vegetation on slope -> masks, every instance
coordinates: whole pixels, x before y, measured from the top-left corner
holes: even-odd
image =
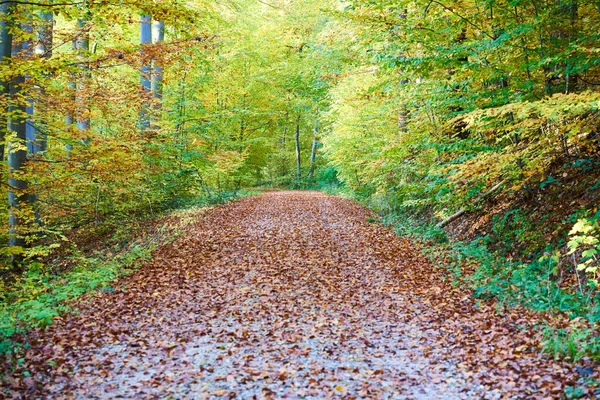
[[[598,121],[600,101],[596,90],[598,38],[594,31],[600,21],[596,4],[581,2],[540,3],[536,2],[405,2],[353,2],[345,14],[353,22],[355,41],[366,48],[361,65],[351,70],[331,91],[332,100],[328,115],[332,132],[324,138],[325,153],[348,189],[397,224],[402,233],[426,232],[426,237],[446,241],[446,228],[453,238],[464,241],[454,245],[454,266],[475,260],[479,265],[468,278],[481,298],[491,296],[513,303],[522,303],[539,310],[567,311],[585,330],[568,329],[554,333],[548,344],[556,355],[578,358],[586,354],[598,355],[595,326],[599,318],[598,273],[596,261],[598,238]]]

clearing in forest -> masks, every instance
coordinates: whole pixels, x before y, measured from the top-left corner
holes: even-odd
[[[390,229],[368,222],[372,213],[353,202],[315,192],[270,192],[215,208],[202,214],[181,239],[157,252],[152,260],[135,274],[121,281],[113,292],[99,293],[77,303],[81,313],[64,317],[44,332],[36,333],[20,369],[29,371],[31,376],[5,381],[11,396],[63,398],[215,398],[371,398],[418,399],[543,398],[556,397],[577,378],[570,366],[539,356],[538,337],[528,329],[533,321],[525,314],[507,311],[501,317],[490,304],[476,305],[469,292],[445,283],[445,271],[430,264],[410,240],[397,237]]]

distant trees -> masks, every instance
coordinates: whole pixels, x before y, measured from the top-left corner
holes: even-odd
[[[345,62],[337,52],[333,58],[319,36],[333,20],[320,7],[336,6],[336,1],[312,0],[305,4],[278,2],[269,5],[251,0],[235,0],[236,7],[195,0],[193,4],[133,2],[125,3],[80,2],[75,4],[55,2],[30,3],[4,2],[0,4],[0,48],[3,58],[0,73],[2,115],[7,125],[0,133],[0,162],[5,165],[2,190],[8,201],[0,205],[0,240],[5,260],[21,258],[26,262],[46,252],[70,226],[99,226],[120,217],[166,207],[178,198],[185,198],[262,183],[302,186],[314,181],[320,156],[316,125],[323,127],[320,137],[327,129],[325,114],[328,92]]]

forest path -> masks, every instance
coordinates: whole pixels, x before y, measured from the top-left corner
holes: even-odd
[[[275,398],[392,398],[396,399],[527,398],[557,397],[565,384],[575,379],[568,366],[540,358],[535,335],[518,327],[530,324],[526,317],[514,314],[497,315],[489,304],[476,308],[469,294],[443,283],[444,271],[429,264],[410,240],[397,237],[390,229],[368,222],[371,213],[356,203],[315,192],[270,192],[206,211],[180,240],[156,253],[154,260],[126,279],[114,292],[101,293],[77,305],[82,312],[56,323],[33,343],[24,361],[33,375],[13,384],[21,387],[12,394],[30,398]]]

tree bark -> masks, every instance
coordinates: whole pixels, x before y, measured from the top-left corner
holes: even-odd
[[[163,78],[164,72],[162,67],[158,61],[154,61],[151,86],[151,90],[154,98],[160,102],[162,100],[163,92]],[[164,41],[164,30],[165,24],[161,21],[155,21],[152,25],[152,35],[154,39],[154,43],[160,43]]]
[[[150,94],[152,89],[151,84],[151,64],[146,59],[144,47],[152,43],[151,20],[150,15],[142,15],[140,21],[140,34],[141,54],[142,62],[140,80],[143,92],[143,103],[140,112],[140,127],[143,134],[149,126],[149,107],[147,95]]]
[[[25,122],[26,123],[27,153],[32,155],[34,152],[34,147],[36,132],[36,128],[33,123],[34,115],[34,98],[28,95],[26,107],[27,118]],[[27,59],[32,57],[34,48],[31,40],[27,40],[22,43],[21,48],[23,57]],[[34,33],[31,24],[22,24],[21,26],[22,30],[28,34]],[[26,75],[24,80],[26,80],[31,76]]]
[[[9,188],[8,194],[9,216],[9,246],[14,246],[25,247],[26,245],[23,219],[22,214],[28,201],[28,196],[27,192],[28,186],[26,181],[20,176],[27,161],[27,153],[26,149],[27,133],[26,119],[27,115],[26,104],[20,99],[21,95],[20,93],[25,82],[25,76],[18,76],[13,79],[9,86],[10,94],[10,104],[8,109],[10,117],[8,125],[8,129],[11,134],[10,141],[8,145],[8,156],[9,176],[8,180]],[[13,48],[13,55],[19,53],[22,47],[18,46]]]
[[[398,113],[398,129],[400,134],[404,134],[407,133],[407,127],[408,111],[406,107],[406,105],[402,104]]]
[[[444,220],[440,222],[436,225],[438,228],[442,228],[451,223],[457,219],[463,216],[467,211],[466,209],[462,209],[457,212]],[[492,194],[502,186],[506,182],[503,180],[484,193],[479,195],[473,202],[473,205],[480,201],[485,199]]]
[[[38,42],[34,50],[35,55],[41,58],[52,58],[53,34],[53,29],[54,21],[52,12],[45,12],[40,14],[41,19],[45,21],[44,25],[39,29],[37,34],[38,38]],[[35,154],[44,153],[47,149],[47,136],[45,132],[43,121],[37,122],[42,125],[42,130],[30,123],[32,127],[31,138],[31,148],[30,153]],[[33,107],[32,114],[34,114],[36,105],[32,103],[31,107]],[[46,75],[44,76],[48,77],[51,75]],[[43,95],[43,90],[41,94]]]
[[[75,98],[75,94],[77,90],[77,87],[73,76],[71,76],[72,79],[68,83],[70,102],[74,102]],[[74,113],[73,109],[69,108],[65,117],[65,122],[68,127],[71,127],[75,122]],[[73,145],[68,142],[65,147],[67,154],[73,149]],[[75,44],[73,44],[73,48],[75,48]],[[70,128],[69,129],[70,132]]]
[[[301,114],[298,114],[297,120],[296,122],[295,139],[296,159],[296,163],[297,171],[296,176],[297,184],[300,185],[301,175],[301,159],[300,136],[300,128]]]
[[[280,173],[282,180],[287,174],[287,166],[285,154],[286,154],[286,150],[287,132],[288,128],[285,124],[284,127],[282,135],[280,142],[281,146],[280,169]],[[287,125],[287,121],[286,119],[286,123]]]
[[[12,54],[12,34],[10,30],[12,23],[11,21],[14,7],[13,2],[8,2],[0,5],[0,61],[3,64],[9,64]],[[0,162],[3,162],[5,158],[5,130],[0,128]],[[0,82],[2,89],[2,94],[5,98],[9,96],[10,92],[9,82]],[[6,110],[2,110],[4,114],[6,118]]]
[[[30,118],[27,121],[27,136],[28,158],[33,158],[34,162],[42,154],[46,151],[47,146],[46,121],[43,115],[39,115],[40,102],[36,102],[35,98],[40,99],[44,96],[44,88],[40,87],[32,96],[27,107]],[[27,43],[23,46],[25,50],[31,50],[27,55],[42,58],[50,58],[52,55],[53,29],[53,12],[40,13],[40,18],[45,22],[37,31],[38,42],[33,48],[31,42]],[[41,227],[43,223],[37,204],[38,194],[33,192],[29,194],[29,200],[34,211],[36,224]],[[47,79],[51,74],[44,74]],[[34,116],[37,112],[38,116]]]
[[[311,153],[310,164],[310,169],[308,177],[308,180],[311,181],[313,180],[315,169],[316,154],[318,142],[317,138],[318,130],[318,124],[315,120],[315,123],[313,131],[313,137]]]
[[[90,69],[87,62],[89,59],[89,29],[88,24],[89,20],[87,14],[86,17],[78,19],[77,25],[79,30],[76,42],[76,52],[83,65],[83,70],[77,84],[76,109],[76,120],[77,128],[81,131],[86,131],[90,128],[89,109],[85,96],[85,90],[90,73]],[[88,7],[86,2],[83,7]]]

